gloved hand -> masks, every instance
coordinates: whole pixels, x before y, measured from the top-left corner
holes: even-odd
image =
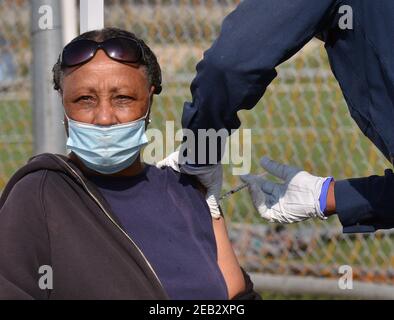
[[[199,167],[193,166],[186,164],[179,164],[179,152],[177,151],[157,163],[156,167],[160,168],[164,166],[169,166],[174,170],[183,173],[196,176],[200,182],[207,190],[206,196],[206,200],[213,218],[218,219],[220,218],[221,214],[219,207],[219,199],[223,181],[223,174],[222,165],[219,163],[214,165],[210,165]]]
[[[248,184],[250,194],[254,205],[262,217],[266,219],[270,222],[291,223],[302,221],[309,218],[318,217],[321,219],[327,219],[321,210],[319,200],[323,184],[326,178],[314,176],[297,168],[278,163],[264,156],[260,162],[262,167],[271,174],[283,180],[283,184],[271,182],[259,176],[251,175],[242,176],[241,179]]]

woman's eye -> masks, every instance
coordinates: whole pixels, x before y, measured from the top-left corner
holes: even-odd
[[[93,101],[93,97],[91,96],[83,96],[79,97],[76,101],[77,102],[89,102]]]
[[[116,96],[117,101],[118,100],[125,101],[130,101],[134,100],[133,97],[124,95],[120,95]]]

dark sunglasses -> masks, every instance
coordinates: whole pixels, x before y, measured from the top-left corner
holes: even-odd
[[[136,63],[144,61],[144,55],[140,43],[133,39],[122,37],[114,37],[101,42],[85,39],[76,40],[68,44],[63,50],[61,58],[61,67],[73,67],[87,62],[93,58],[98,50],[101,49],[105,52],[108,57],[119,62],[132,63]]]

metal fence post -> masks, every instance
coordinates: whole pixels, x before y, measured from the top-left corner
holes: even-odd
[[[80,33],[82,33],[96,29],[100,29],[104,28],[104,0],[80,0]]]
[[[65,45],[68,43],[77,36],[78,32],[77,27],[77,7],[76,0],[61,0],[62,8],[62,18],[63,40],[63,44]]]
[[[33,150],[34,154],[46,152],[59,153],[65,153],[65,130],[62,124],[63,114],[63,109],[59,95],[53,90],[52,77],[52,68],[55,63],[62,48],[62,25],[60,0],[31,0],[31,28],[33,57],[32,64],[32,92],[33,114],[33,135],[34,139]]]

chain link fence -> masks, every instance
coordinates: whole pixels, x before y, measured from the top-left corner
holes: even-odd
[[[258,161],[261,156],[267,155],[278,161],[295,165],[321,176],[333,175],[337,179],[380,174],[390,165],[373,145],[364,137],[351,118],[338,85],[330,70],[323,44],[317,40],[313,40],[301,52],[278,68],[278,76],[254,110],[240,113],[243,128],[252,128],[252,172],[260,172]],[[274,225],[265,223],[254,210],[247,192],[243,190],[226,199],[222,205],[228,221],[232,240],[241,264],[249,271],[270,274],[323,277],[338,279],[338,267],[345,264],[352,266],[355,279],[368,282],[394,284],[394,263],[393,234],[389,231],[380,231],[373,234],[343,235],[337,218],[331,218],[326,222],[312,220],[294,225]],[[233,10],[239,1],[228,0],[105,0],[105,25],[127,29],[142,37],[158,56],[163,72],[163,92],[155,98],[152,114],[152,127],[165,130],[165,121],[174,120],[179,129],[183,102],[191,99],[189,85],[195,74],[195,65],[217,36],[224,16]],[[0,191],[12,173],[25,162],[32,152],[29,66],[30,62],[29,6],[28,1],[0,1]],[[226,165],[224,191],[241,184],[239,178],[231,175],[230,167]]]
[[[31,155],[32,149],[31,114],[30,103],[30,68],[31,54],[30,45],[29,6],[28,1],[22,1],[0,0],[0,117],[0,190],[2,190],[7,182],[11,174],[18,168],[25,163],[27,157]]]

